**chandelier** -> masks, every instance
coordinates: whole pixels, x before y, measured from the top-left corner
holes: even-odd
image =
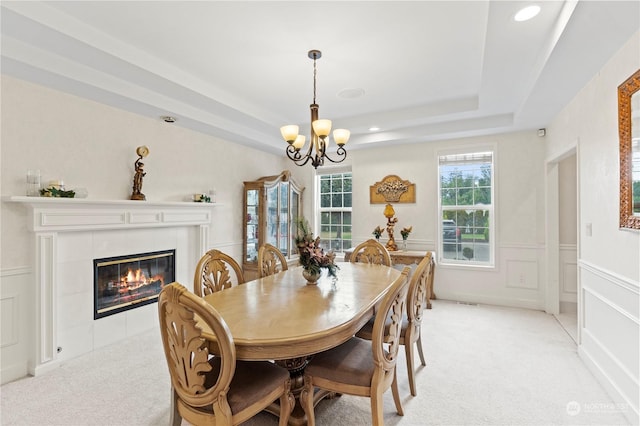
[[[336,152],[337,158],[331,158],[326,151],[329,144],[329,135],[332,125],[331,120],[317,118],[319,106],[316,102],[316,77],[317,73],[316,60],[321,57],[321,51],[317,50],[309,50],[308,57],[312,59],[314,63],[313,86],[313,102],[310,106],[311,114],[311,135],[309,144],[307,150],[301,150],[305,145],[306,137],[299,134],[299,127],[296,125],[288,125],[281,127],[281,133],[284,139],[288,144],[286,151],[288,157],[298,166],[303,166],[310,161],[314,168],[323,165],[325,158],[334,163],[342,162],[346,157],[346,151],[344,147],[350,136],[349,130],[343,129],[334,129],[333,136],[335,142],[338,147]],[[306,153],[302,155],[301,151]]]

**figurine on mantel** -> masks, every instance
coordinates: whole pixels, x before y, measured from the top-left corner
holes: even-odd
[[[144,164],[141,160],[149,154],[149,149],[145,146],[139,146],[136,151],[139,157],[135,162],[135,173],[133,181],[133,190],[130,200],[146,200],[145,195],[141,192],[143,180],[143,177],[147,174],[144,171]]]

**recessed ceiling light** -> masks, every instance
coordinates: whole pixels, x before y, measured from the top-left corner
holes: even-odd
[[[514,21],[521,22],[526,21],[536,16],[541,10],[540,6],[536,5],[530,5],[518,11],[514,17]]]
[[[161,116],[160,118],[164,121],[168,123],[173,123],[177,121],[178,120],[174,117],[170,116]]]
[[[380,128],[376,126],[373,126],[368,129],[368,130],[373,132],[375,131],[379,131],[380,129]]]

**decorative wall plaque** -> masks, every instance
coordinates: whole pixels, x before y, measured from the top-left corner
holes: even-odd
[[[387,203],[415,203],[415,184],[403,179],[396,175],[388,175],[381,180],[370,187],[370,204]]]

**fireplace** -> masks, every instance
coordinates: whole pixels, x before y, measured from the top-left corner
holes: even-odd
[[[114,257],[99,259],[94,259],[94,320],[141,306],[156,302],[161,289],[175,280],[175,249],[169,250]]]

